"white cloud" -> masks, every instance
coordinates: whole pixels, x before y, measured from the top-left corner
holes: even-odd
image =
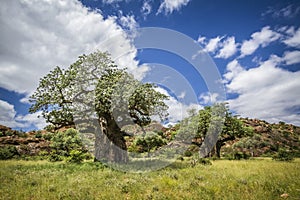
[[[205,47],[205,51],[213,53],[216,52],[216,51],[220,46],[221,45],[220,42],[223,38],[224,37],[217,36],[217,37],[210,39],[208,43],[207,43]]]
[[[226,59],[232,56],[237,52],[239,44],[235,42],[235,38],[234,36],[228,37],[222,36],[218,36],[214,38],[208,40],[207,38],[203,36],[199,36],[197,42],[201,45],[202,45],[205,52],[210,52],[208,53],[216,54],[215,57],[218,58],[222,58]]]
[[[299,27],[297,31],[294,31],[294,28],[292,27],[286,31],[290,36],[289,38],[283,41],[285,44],[291,47],[293,47],[300,48],[300,29]]]
[[[124,0],[102,0],[103,3],[108,4],[117,3],[122,1]]]
[[[134,15],[129,15],[125,16],[121,16],[120,21],[121,24],[123,28],[124,28],[130,31],[131,32],[135,32],[139,25],[138,24],[135,20],[134,17]]]
[[[228,92],[238,94],[237,98],[228,100],[231,109],[235,111],[240,115],[244,117],[257,118],[266,120],[270,122],[274,122],[283,121],[297,125],[300,125],[300,116],[299,112],[300,106],[300,95],[299,91],[300,85],[299,79],[300,75],[300,71],[296,72],[292,72],[279,68],[282,59],[276,56],[271,56],[269,60],[261,63],[258,67],[244,70],[236,60],[227,66],[228,71],[224,76],[228,82],[227,84]]]
[[[198,42],[203,45],[207,43],[205,43],[206,37],[202,36],[201,36],[199,35],[197,42]]]
[[[166,15],[169,14],[173,14],[171,13],[175,10],[179,11],[182,7],[187,5],[188,4],[190,0],[163,0],[156,14],[162,13],[163,11]]]
[[[144,18],[151,13],[152,9],[152,7],[148,1],[144,1],[143,5],[141,9],[141,12],[144,17]]]
[[[226,70],[228,71],[222,76],[225,78],[225,83],[232,80],[232,79],[238,75],[245,70],[243,68],[239,63],[238,60],[234,59],[236,60],[234,60],[227,64]]]
[[[213,104],[217,102],[218,102],[218,100],[219,94],[217,93],[212,93],[208,92],[206,93],[202,93],[199,97],[201,104],[207,105],[208,104]]]
[[[38,112],[33,114],[21,115],[17,115],[14,106],[5,101],[1,100],[0,101],[0,108],[1,112],[0,119],[0,124],[3,125],[13,128],[23,128],[23,129],[32,127],[33,126],[39,129],[45,128],[44,127],[48,124],[46,124],[44,119],[36,117],[42,113]]]
[[[145,70],[137,69],[138,63],[135,59],[136,54],[136,50],[129,39],[127,33],[118,25],[116,17],[109,17],[105,19],[99,12],[91,11],[76,0],[67,0],[65,1],[55,0],[50,1],[44,0],[22,1],[12,0],[10,1],[2,1],[0,9],[1,16],[0,23],[0,49],[1,53],[0,58],[0,87],[22,93],[30,93],[35,90],[39,79],[57,65],[67,67],[76,60],[79,55],[87,54],[96,50],[109,51],[118,64],[123,67],[128,67],[129,71],[134,72],[136,76],[141,76],[140,72]],[[131,29],[134,21],[128,21],[128,25]]]
[[[262,14],[262,16],[265,16],[270,15],[274,18],[292,18],[297,16],[300,12],[300,7],[296,7],[293,5],[289,5],[285,7],[280,9],[275,9],[274,7],[270,7],[267,11]]]
[[[172,124],[177,123],[177,122],[182,120],[188,116],[188,111],[192,109],[200,110],[200,109],[204,108],[198,104],[193,103],[186,105],[188,104],[184,104],[176,99],[176,98],[172,96],[164,89],[160,87],[159,86],[156,90],[170,97],[169,98],[168,100],[165,100],[166,105],[170,106],[169,107],[168,112],[169,114],[168,119],[170,124]]]
[[[284,53],[283,59],[287,65],[291,65],[293,64],[300,63],[300,52],[299,50],[297,51],[289,51]]]
[[[228,38],[223,42],[221,46],[222,46],[222,47],[219,52],[216,56],[218,58],[222,58],[226,59],[234,55],[237,51],[237,45],[235,41],[235,37],[230,37]]]
[[[273,42],[279,39],[280,38],[280,34],[274,31],[270,30],[270,27],[268,26],[264,27],[263,27],[260,32],[256,32],[251,35],[251,39],[243,42],[241,48],[241,57],[243,57],[247,55],[251,55],[253,53],[261,46],[261,47],[265,47],[272,42]]]

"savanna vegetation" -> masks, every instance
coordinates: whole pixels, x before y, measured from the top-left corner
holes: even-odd
[[[231,200],[238,199],[299,199],[300,195],[300,178],[300,160],[298,159],[292,162],[278,162],[264,158],[266,159],[236,161],[220,160],[212,161],[212,165],[204,165],[198,164],[193,168],[188,161],[177,161],[171,165],[161,170],[145,173],[126,173],[103,166],[100,162],[85,162],[81,164],[73,164],[62,162],[50,163],[46,161],[17,161],[13,160],[5,161],[0,161],[0,199],[30,199],[34,200],[49,199],[161,199],[226,199]]]
[[[118,68],[107,53],[98,51],[89,55],[80,56],[78,60],[66,69],[57,67],[40,80],[39,86],[31,98],[32,105],[30,109],[32,113],[40,111],[49,124],[44,130],[27,132],[19,131],[0,125],[0,199],[7,199],[279,199],[283,198],[300,199],[300,164],[300,127],[285,123],[271,124],[262,120],[242,118],[233,115],[225,103],[218,103],[198,111],[190,109],[189,116],[176,125],[165,128],[159,122],[151,121],[151,115],[164,121],[168,116],[165,100],[169,97],[157,91],[155,84],[141,83],[123,69]],[[154,171],[147,167],[150,161],[159,164],[167,161],[166,167]],[[126,165],[122,172],[113,167],[110,162]],[[170,162],[169,154],[177,159]],[[157,151],[166,152],[158,156]],[[146,167],[146,172],[139,167]]]

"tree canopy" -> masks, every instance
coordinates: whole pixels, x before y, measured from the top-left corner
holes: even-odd
[[[213,114],[214,111],[220,114],[224,112],[223,119],[218,121],[224,123],[218,128],[221,128],[218,135],[216,135],[216,143],[214,147],[211,152],[211,154],[220,157],[220,153],[221,147],[225,145],[225,142],[234,140],[241,137],[253,134],[252,129],[248,127],[244,126],[243,122],[236,117],[232,115],[225,103],[220,103],[213,106],[209,106],[199,111],[198,115],[196,116],[197,120],[198,126],[196,137],[201,138],[207,137],[209,133],[209,129],[215,129],[215,125],[213,117],[218,117]],[[222,118],[222,115],[218,116]],[[217,130],[212,130],[215,131]]]
[[[95,145],[95,158],[101,160],[127,162],[126,146],[123,133],[120,126],[133,123],[143,126],[151,123],[151,116],[156,115],[163,119],[168,115],[167,111],[168,107],[164,102],[168,97],[155,90],[155,85],[148,83],[142,83],[137,80],[124,69],[120,69],[111,59],[108,53],[97,51],[88,55],[81,55],[78,60],[66,69],[57,67],[41,79],[38,87],[34,93],[30,98],[32,105],[29,111],[32,113],[40,111],[47,122],[53,124],[58,128],[62,126],[73,125],[77,123],[76,120],[89,121],[91,116],[96,116],[98,128],[95,133],[96,138]]]

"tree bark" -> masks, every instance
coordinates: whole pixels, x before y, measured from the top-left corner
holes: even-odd
[[[124,163],[128,162],[127,146],[121,130],[118,126],[114,120],[109,117],[103,117],[99,119],[99,123],[100,127],[96,132],[95,143],[95,158],[97,161],[108,162],[120,163]]]

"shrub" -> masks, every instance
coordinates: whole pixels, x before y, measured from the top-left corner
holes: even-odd
[[[199,164],[206,165],[212,165],[212,162],[207,158],[200,158],[198,161]]]
[[[51,141],[52,136],[53,138],[53,133],[49,133],[49,132],[45,134],[44,133],[43,138],[46,140]]]
[[[242,152],[235,152],[234,155],[233,154],[235,160],[248,159],[250,158],[250,155],[248,153]]]
[[[62,159],[64,158],[56,153],[58,152],[53,151],[52,151],[49,156],[48,159],[50,162],[55,162],[64,160]]]
[[[293,156],[292,152],[288,151],[289,150],[283,149],[281,148],[276,154],[272,156],[272,159],[278,161],[290,161],[294,160],[294,154]]]
[[[5,135],[8,136],[13,136],[14,134],[14,132],[10,130],[6,132]]]
[[[235,160],[248,159],[250,158],[250,154],[245,152],[235,151],[237,152],[230,153],[225,155],[225,158],[229,160]]]
[[[189,157],[191,157],[193,155],[191,151],[187,150],[184,152],[184,156]]]
[[[82,161],[83,159],[90,158],[90,156],[87,152],[87,148],[84,148],[83,143],[81,139],[78,131],[72,128],[64,132],[60,132],[54,133],[51,137],[51,142],[50,146],[52,149],[52,151],[49,156],[49,160],[53,162],[54,161],[60,161],[64,159],[65,157],[68,162],[73,162],[77,163]]]
[[[70,155],[67,159],[68,162],[75,163],[80,163],[84,160],[86,156],[85,153],[84,153],[81,151],[76,150],[72,150],[70,153]]]
[[[72,128],[64,132],[59,132],[55,133],[51,139],[51,143],[50,146],[58,155],[63,156],[70,156],[70,152],[73,150],[83,150],[83,144],[78,131]]]
[[[11,159],[19,156],[19,154],[15,146],[3,146],[5,147],[0,147],[0,160],[2,160]]]
[[[141,152],[149,152],[152,150],[154,150],[163,145],[166,144],[166,140],[161,137],[161,136],[154,132],[148,132],[143,136],[139,136],[135,139],[134,144],[134,145],[142,147],[140,148]]]
[[[41,132],[39,131],[35,134],[35,138],[42,138],[43,136]]]

